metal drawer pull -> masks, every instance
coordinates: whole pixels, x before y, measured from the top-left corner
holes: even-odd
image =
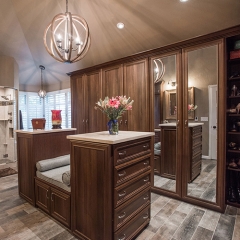
[[[126,151],[122,152],[119,152],[119,156],[122,156],[126,155]]]
[[[121,177],[122,177],[126,175],[126,171],[123,172],[118,174],[120,178]]]
[[[149,165],[149,161],[147,161],[142,164],[146,165]]]
[[[149,179],[148,176],[147,178],[142,181],[146,182],[150,180]]]
[[[126,216],[126,212],[123,212],[122,214],[117,217],[120,219],[121,219],[125,217]]]
[[[145,144],[147,145],[143,145],[143,148],[148,148],[149,146],[149,144]]]
[[[149,195],[145,195],[147,196],[142,199],[147,200],[149,199]]]
[[[46,198],[49,199],[48,194],[48,189],[46,193]]]
[[[120,120],[120,125],[122,125],[122,120]]]
[[[122,236],[117,239],[119,240],[125,240],[126,238],[126,234],[123,234]]]
[[[125,120],[125,125],[127,125],[127,120]]]
[[[126,191],[122,191],[124,192],[118,194],[119,197],[122,197],[126,195]]]
[[[143,219],[147,219],[149,217],[147,213],[144,217],[143,215]]]
[[[52,192],[51,197],[51,201],[53,201],[53,198],[52,198],[54,194]]]

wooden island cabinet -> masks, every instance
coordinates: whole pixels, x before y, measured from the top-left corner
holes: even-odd
[[[69,128],[67,129],[62,129],[40,130],[16,130],[17,136],[17,147],[18,169],[19,195],[31,204],[35,206],[35,195],[34,178],[36,174],[36,163],[41,160],[46,159],[53,158],[64,155],[70,154],[70,145],[69,141],[65,136],[75,134],[76,130],[75,128]]]
[[[144,132],[120,131],[118,135],[109,135],[108,131],[74,135],[66,137],[71,140],[71,217],[72,231],[74,235],[81,239],[108,239],[106,240],[132,239],[145,227],[149,224],[150,218],[150,208],[151,196],[150,192],[151,184],[151,167],[153,163],[153,140],[154,132]]]

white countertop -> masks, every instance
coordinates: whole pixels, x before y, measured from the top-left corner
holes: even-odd
[[[204,125],[204,123],[188,123],[188,127],[194,127],[202,125]],[[176,126],[176,123],[165,123],[163,124],[159,124],[160,128],[162,126]]]
[[[76,130],[76,128],[63,128],[61,129],[40,129],[32,130],[34,129],[20,130],[16,130],[15,132],[19,133],[34,134],[38,134],[47,133],[56,132],[69,131]]]
[[[88,133],[84,134],[68,135],[67,138],[72,140],[87,141],[94,142],[111,144],[115,144],[128,141],[142,138],[152,136],[156,135],[155,134],[154,132],[147,132],[127,131],[119,131],[119,134],[117,135],[110,135],[108,131],[103,131],[101,132]]]

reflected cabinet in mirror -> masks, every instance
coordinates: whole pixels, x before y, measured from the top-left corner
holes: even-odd
[[[176,124],[177,112],[175,112],[173,118],[167,117],[171,114],[166,110],[170,108],[170,104],[174,105],[177,110],[178,104],[178,90],[176,82],[178,81],[179,76],[177,68],[179,64],[179,52],[170,54],[156,57],[151,60],[152,77],[152,81],[154,85],[154,90],[155,94],[154,103],[155,108],[154,115],[155,136],[154,153],[154,161],[155,165],[154,170],[154,185],[155,189],[159,189],[168,193],[176,195],[177,193],[177,185],[176,183],[178,175],[176,171],[177,167],[176,157],[177,153],[177,133]],[[165,93],[168,93],[167,99]],[[161,74],[157,74],[160,70]],[[168,107],[165,106],[168,104]]]
[[[223,65],[223,42],[221,40],[183,49],[181,52],[166,56],[161,56],[151,59],[152,75],[152,81],[155,87],[155,115],[155,130],[156,134],[154,148],[155,159],[154,180],[154,184],[152,188],[154,192],[178,198],[188,202],[219,211],[223,211],[224,207],[224,151],[223,147],[219,147],[223,138],[223,130],[225,126],[224,119],[220,117],[223,115],[225,107],[222,103],[224,98],[224,88],[219,86],[224,86],[223,69],[219,67]],[[160,59],[162,63],[161,67],[164,71],[158,84],[154,83],[154,78],[156,69],[154,69],[156,59]],[[159,94],[157,99],[156,97],[157,91]]]

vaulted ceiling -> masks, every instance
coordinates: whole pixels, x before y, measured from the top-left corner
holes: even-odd
[[[69,64],[59,63],[50,56],[45,49],[43,41],[43,34],[46,27],[58,13],[65,13],[66,9],[66,0],[0,0],[0,55],[10,56],[14,58],[18,64],[19,68],[19,81],[21,90],[31,90],[39,87],[40,83],[40,72],[39,65],[44,65],[46,69],[43,73],[44,83],[49,86],[49,89],[59,89],[64,88],[64,83],[69,82],[69,78],[66,73],[102,63],[137,53],[167,45],[176,42],[217,31],[240,24],[240,0],[189,0],[185,3],[178,0],[68,0],[68,10],[73,14],[81,15],[88,23],[91,37],[91,44],[90,49],[86,56],[78,62],[73,64]],[[115,26],[119,22],[125,23],[125,28],[120,30]]]

